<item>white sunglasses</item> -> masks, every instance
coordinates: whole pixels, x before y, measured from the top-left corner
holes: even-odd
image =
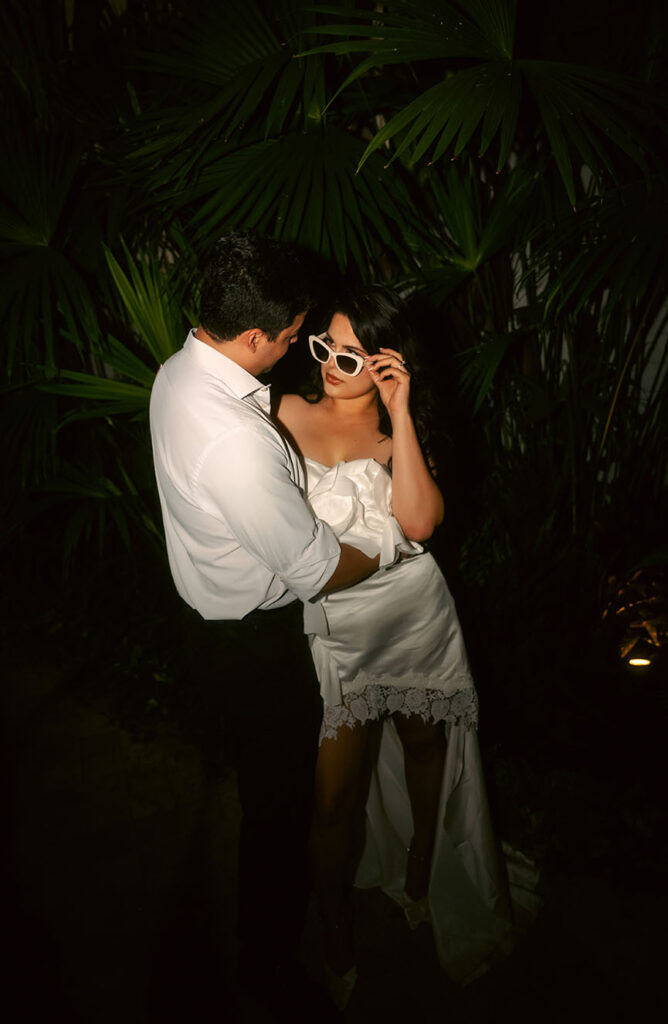
[[[326,331],[322,335],[309,335],[309,344],[312,355],[318,362],[325,364],[333,357],[337,369],[343,374],[349,376],[357,376],[364,367],[365,358],[355,353],[334,353],[324,339],[328,336]]]

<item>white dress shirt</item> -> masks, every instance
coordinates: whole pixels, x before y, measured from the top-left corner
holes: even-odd
[[[196,338],[192,330],[181,350],[167,360],[158,372],[151,394],[150,421],[156,477],[162,510],[170,567],[179,595],[206,619],[240,619],[256,608],[268,609],[283,606],[298,598],[307,601],[321,591],[338,564],[341,548],[329,526],[315,517],[304,499],[304,476],[298,457],[276,429],[269,416],[269,389],[227,356]]]

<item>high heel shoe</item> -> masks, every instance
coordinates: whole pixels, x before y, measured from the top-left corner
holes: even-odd
[[[326,985],[330,995],[337,1009],[342,1012],[346,1008],[351,997],[357,981],[358,973],[355,964],[342,976],[337,974],[325,963],[325,975]]]
[[[403,910],[408,925],[411,930],[415,930],[421,923],[431,923],[430,913],[428,903],[428,899],[426,895],[417,900],[413,900],[405,891],[401,891],[398,895],[398,901]]]

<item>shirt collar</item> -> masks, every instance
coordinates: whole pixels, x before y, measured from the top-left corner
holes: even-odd
[[[270,410],[270,385],[265,385],[222,352],[203,342],[195,336],[194,329],[191,329],[184,345],[185,351],[210,373],[222,381],[231,392],[238,398],[244,400],[252,395],[267,415]]]

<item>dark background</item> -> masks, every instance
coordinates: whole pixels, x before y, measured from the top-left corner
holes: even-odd
[[[666,845],[662,768],[666,712],[666,369],[665,4],[624,3],[414,4],[399,26],[394,59],[377,52],[373,4],[331,15],[283,2],[242,6],[145,2],[6,3],[1,16],[3,139],[0,300],[3,316],[3,642],[5,647],[11,880],[17,963],[33,962],[22,990],[77,988],[33,944],[44,929],[60,935],[43,888],[15,866],[27,862],[23,843],[41,847],[32,869],[44,874],[42,780],[55,777],[44,728],[61,720],[59,706],[102,717],[147,755],[182,742],[212,787],[228,777],[217,724],[216,694],[186,689],[178,669],[179,604],[166,568],[145,412],[153,374],[196,320],[198,266],[221,230],[233,225],[296,240],[323,259],[328,271],[388,282],[409,296],[425,347],[423,383],[434,392],[433,446],[448,515],[432,546],[458,602],[481,699],[481,742],[498,833],[537,860],[548,890],[564,879],[604,880],[606,896],[644,909],[659,899]],[[428,90],[467,73],[469,85],[429,108],[435,138],[422,152],[400,145],[416,116],[358,167],[374,134]],[[304,345],[276,370],[275,388],[299,387],[308,363]],[[621,654],[642,641],[650,645],[651,666],[633,671]],[[353,37],[366,41],[367,50],[292,55]],[[377,63],[337,94],[348,74],[370,53]],[[27,761],[44,767],[23,786],[22,767]],[[434,148],[449,125],[453,135],[441,155]],[[643,917],[631,927],[649,934],[653,926]],[[65,814],[60,833],[79,835]],[[339,36],[322,26],[350,26]]]

